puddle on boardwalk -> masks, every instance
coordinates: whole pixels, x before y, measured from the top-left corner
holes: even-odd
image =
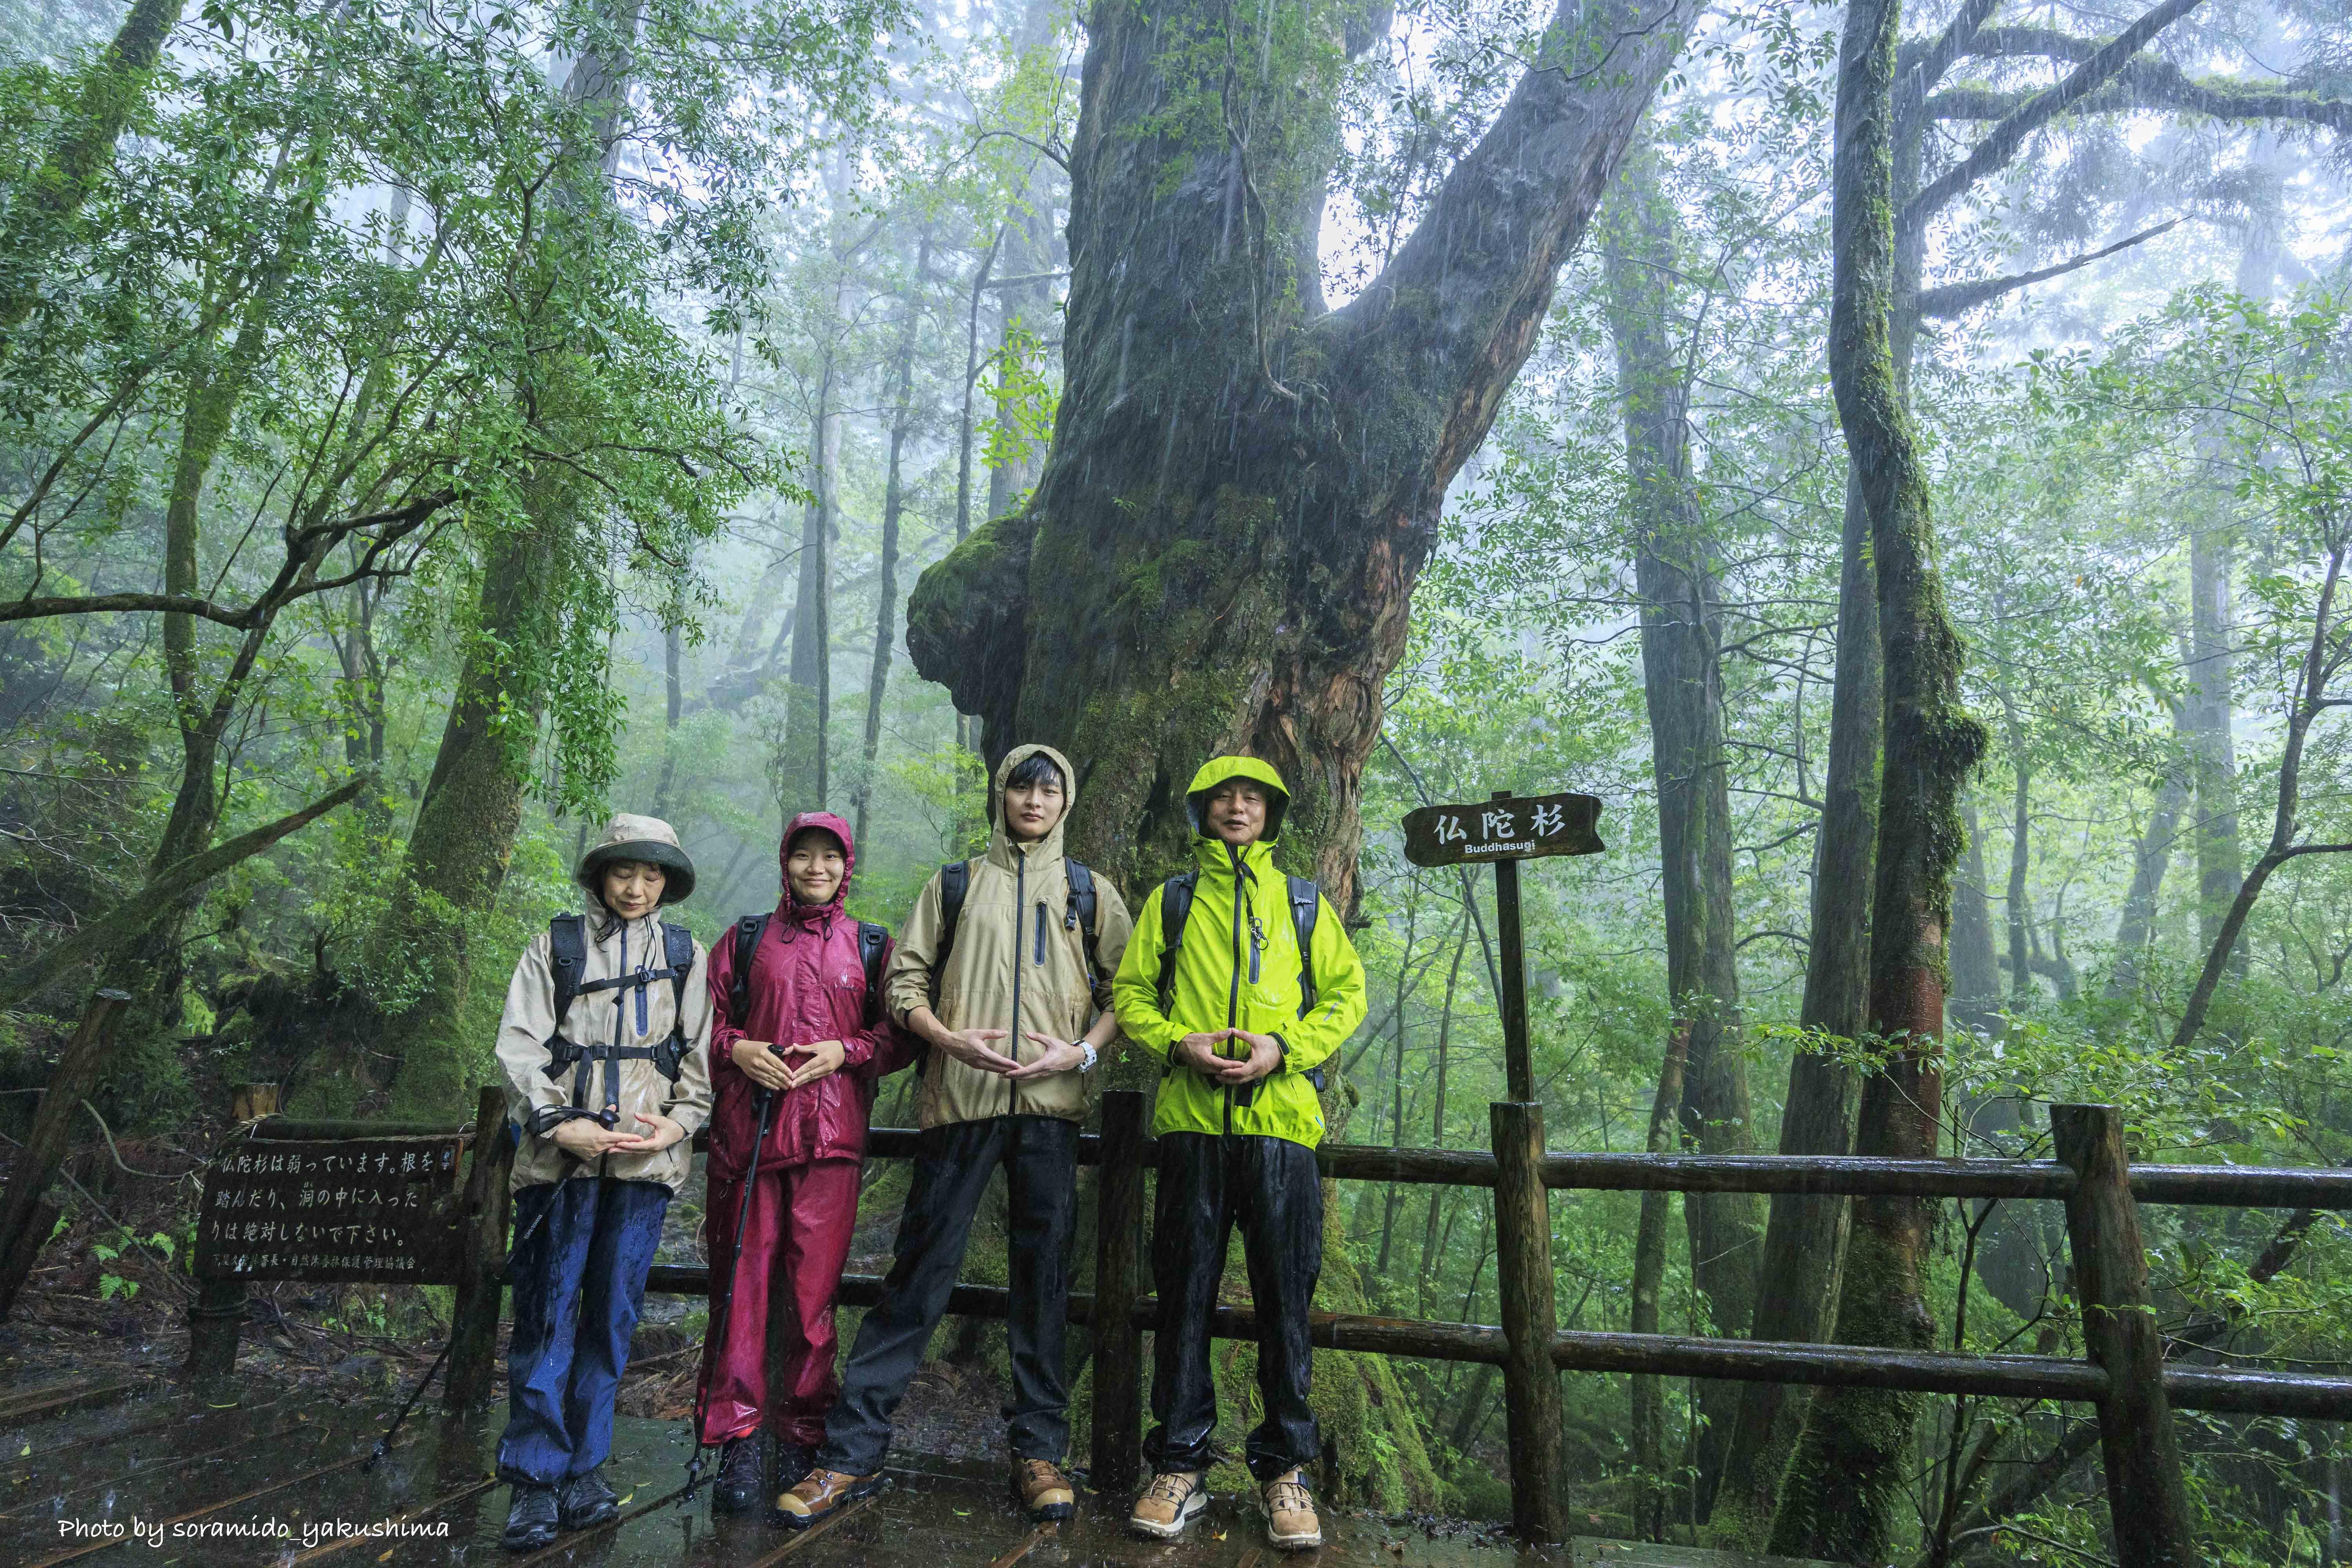
[[[142,1563],[158,1568],[329,1562],[344,1568],[517,1563],[499,1544],[509,1492],[488,1483],[501,1409],[450,1420],[425,1409],[412,1416],[392,1455],[372,1470],[362,1461],[391,1411],[382,1400],[337,1404],[317,1394],[246,1384],[232,1390],[160,1387],[95,1408],[13,1424],[0,1405],[0,1562],[27,1565]],[[533,1568],[1525,1568],[1566,1563],[1567,1553],[1532,1553],[1393,1526],[1377,1518],[1326,1514],[1327,1545],[1287,1556],[1266,1548],[1253,1500],[1222,1495],[1181,1543],[1147,1543],[1123,1532],[1124,1499],[1082,1492],[1078,1517],[1045,1532],[1034,1531],[1010,1502],[994,1466],[911,1458],[883,1494],[831,1530],[799,1538],[757,1519],[712,1519],[706,1493],[690,1510],[675,1505],[688,1452],[683,1425],[621,1418],[607,1474],[625,1501],[620,1528],[562,1542]]]

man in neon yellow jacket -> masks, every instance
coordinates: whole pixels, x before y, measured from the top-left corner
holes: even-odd
[[[1276,770],[1256,758],[1224,756],[1204,764],[1187,793],[1197,864],[1147,899],[1112,987],[1120,1030],[1166,1063],[1157,1099],[1158,1183],[1151,1262],[1161,1314],[1154,1343],[1153,1428],[1145,1449],[1156,1474],[1130,1513],[1130,1527],[1152,1538],[1173,1539],[1207,1504],[1203,1484],[1216,1417],[1209,1330],[1233,1226],[1240,1226],[1260,1333],[1258,1380],[1265,1417],[1246,1439],[1245,1460],[1260,1487],[1274,1545],[1291,1550],[1320,1544],[1320,1530],[1304,1467],[1320,1456],[1320,1434],[1309,1404],[1308,1312],[1320,1268],[1323,1213],[1314,1151],[1324,1132],[1319,1068],[1365,1016],[1365,973],[1338,915],[1311,883],[1277,869],[1274,856],[1289,795]]]

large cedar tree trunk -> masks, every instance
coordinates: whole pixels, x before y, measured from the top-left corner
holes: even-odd
[[[1672,213],[1644,152],[1629,155],[1614,192],[1604,239],[1604,269],[1626,435],[1643,676],[1658,798],[1661,873],[1672,1025],[1686,1056],[1679,1114],[1683,1142],[1709,1154],[1754,1152],[1748,1087],[1742,1053],[1732,889],[1733,837],[1723,743],[1722,614],[1715,573],[1715,547],[1691,478],[1686,369],[1675,357],[1672,281],[1681,275]],[[1742,1336],[1753,1319],[1763,1205],[1753,1194],[1693,1194],[1685,1199],[1693,1273],[1717,1335]],[[1697,1447],[1698,1508],[1703,1516],[1711,1504],[1741,1394],[1738,1384],[1706,1380],[1694,1387],[1705,1420]]]
[[[1984,748],[1984,731],[1960,706],[1960,647],[1949,623],[1936,567],[1927,481],[1896,374],[1889,321],[1895,291],[1892,100],[1899,0],[1853,0],[1842,39],[1834,151],[1832,310],[1828,353],[1835,397],[1869,521],[1878,583],[1884,740],[1867,1016],[1890,1047],[1885,1066],[1864,1084],[1856,1135],[1857,1153],[1885,1157],[1929,1157],[1937,1152],[1945,968],[1953,868],[1961,848],[1958,791]],[[1916,1394],[1826,1388],[1812,1402],[1774,1530],[1774,1550],[1857,1563],[1883,1561],[1912,1466]],[[1934,1331],[1923,1285],[1931,1202],[1913,1197],[1857,1200],[1839,1295],[1838,1338],[1846,1342],[1925,1350]]]
[[[1314,258],[1328,171],[1339,151],[1337,65],[1365,17],[1323,6],[1260,8],[1191,0],[1147,11],[1106,0],[1091,12],[1072,169],[1064,391],[1048,459],[1027,507],[985,526],[923,577],[910,605],[909,646],[918,668],[984,721],[983,749],[994,758],[1016,740],[1050,742],[1072,756],[1088,801],[1071,848],[1138,892],[1187,854],[1182,788],[1206,754],[1244,749],[1277,765],[1293,789],[1286,859],[1318,875],[1339,909],[1352,905],[1361,772],[1382,720],[1382,682],[1402,650],[1412,589],[1433,542],[1447,482],[1483,438],[1546,313],[1559,265],[1578,243],[1626,141],[1699,6],[1698,0],[1616,0],[1560,6],[1542,51],[1479,144],[1453,169],[1420,228],[1354,303],[1326,312]]]

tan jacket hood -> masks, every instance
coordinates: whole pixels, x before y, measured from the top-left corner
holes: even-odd
[[[1076,773],[1066,757],[1054,747],[1039,743],[1028,743],[1013,747],[999,763],[991,780],[989,812],[991,833],[987,858],[1001,868],[1010,868],[1014,863],[1015,846],[1005,826],[1003,795],[1010,774],[1022,763],[1033,755],[1044,755],[1057,766],[1064,780],[1065,809],[1051,829],[1036,843],[1021,847],[1031,864],[1059,863],[1063,857],[1066,829],[1077,802]]]

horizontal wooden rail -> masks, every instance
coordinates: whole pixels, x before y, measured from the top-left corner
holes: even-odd
[[[1631,1153],[1549,1153],[1542,1165],[1545,1186],[1557,1190],[1664,1191],[1868,1196],[1921,1196],[2064,1201],[2075,1189],[2074,1173],[2058,1161],[1878,1159],[1860,1156],[1719,1156]],[[2352,1210],[2352,1169],[2202,1166],[2139,1163],[2130,1168],[2130,1186],[2137,1202],[2168,1205]],[[1488,1152],[1326,1144],[1317,1152],[1322,1174],[1334,1179],[1493,1187],[1496,1163]],[[868,1136],[868,1156],[908,1159],[918,1152],[920,1133],[911,1129],[877,1128]],[[1099,1138],[1081,1135],[1078,1163],[1099,1163]],[[1143,1161],[1148,1167],[1156,1162],[1156,1141],[1145,1140]]]
[[[1936,1394],[2098,1402],[2109,1394],[2110,1374],[2091,1363],[2055,1357],[1893,1351],[1874,1347],[1570,1331],[1552,1335],[1551,1361],[1561,1371],[1887,1388]],[[2352,1377],[2247,1370],[2167,1367],[2162,1378],[2172,1405],[2179,1408],[2352,1421]],[[1498,1326],[1316,1311],[1309,1315],[1310,1342],[1321,1348],[1452,1362],[1504,1363],[1505,1332]],[[1009,1316],[1009,1292],[1001,1287],[959,1284],[950,1295],[949,1312],[995,1321]],[[649,1292],[708,1295],[709,1272],[699,1266],[656,1266],[648,1276]],[[1217,1338],[1255,1342],[1258,1328],[1251,1308],[1224,1306],[1213,1314],[1213,1331]],[[872,1307],[881,1300],[882,1277],[845,1274],[837,1300],[842,1306]],[[1091,1325],[1094,1297],[1072,1291],[1066,1314],[1072,1324]],[[1137,1329],[1150,1330],[1158,1321],[1156,1297],[1138,1301],[1130,1318]]]

